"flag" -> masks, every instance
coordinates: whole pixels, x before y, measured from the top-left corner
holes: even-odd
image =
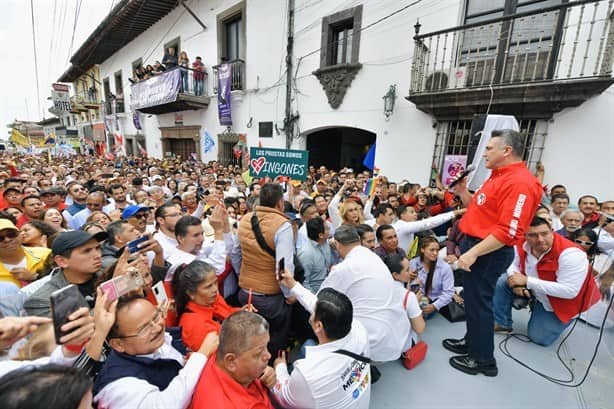
[[[373,177],[367,181],[367,182],[364,187],[363,192],[363,193],[369,197],[373,197],[371,196],[374,195],[376,187],[378,183],[379,171],[381,170],[378,168],[374,168],[373,171]]]
[[[415,236],[414,239],[407,250],[407,258],[409,259],[413,259],[418,254],[419,238],[418,236]]]
[[[215,145],[215,141],[212,137],[208,130],[205,130],[204,135],[203,146],[203,150],[204,154],[207,154]]]
[[[375,167],[375,159],[376,143],[374,143],[370,148],[365,157],[363,161],[363,165],[367,168],[373,170]]]
[[[145,157],[147,156],[147,152],[144,148],[140,142],[137,142],[137,146],[140,153],[143,157]]]
[[[25,147],[29,147],[30,145],[28,138],[27,138],[16,129],[14,128],[13,127],[12,132],[10,137],[10,141],[17,145]]]
[[[246,171],[242,173],[242,177],[244,181],[248,186],[252,184],[253,178],[250,176],[249,171],[248,169],[247,171]]]

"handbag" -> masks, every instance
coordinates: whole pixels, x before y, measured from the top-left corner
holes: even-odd
[[[447,305],[439,310],[440,314],[446,318],[450,322],[461,322],[466,320],[464,304],[460,304],[453,298],[451,302]]]
[[[428,350],[428,346],[425,342],[421,340],[406,351],[402,354],[402,358],[403,364],[407,370],[411,370],[412,369],[422,362],[425,358]],[[410,291],[411,290],[407,290],[403,304],[405,310],[408,298]]]

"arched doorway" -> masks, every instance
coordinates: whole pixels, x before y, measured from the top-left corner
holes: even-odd
[[[370,146],[376,141],[376,137],[375,133],[361,129],[349,127],[332,127],[306,133],[306,147],[309,152],[309,164],[317,167],[323,165],[330,169],[336,170],[345,167],[350,167],[357,171],[364,169],[362,162]]]

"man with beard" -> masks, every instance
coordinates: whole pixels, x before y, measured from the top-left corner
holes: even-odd
[[[175,226],[177,222],[182,216],[183,214],[179,205],[172,203],[165,203],[165,204],[157,208],[155,214],[155,219],[157,224],[158,230],[152,237],[157,240],[163,250],[165,261],[178,245],[175,235]]]

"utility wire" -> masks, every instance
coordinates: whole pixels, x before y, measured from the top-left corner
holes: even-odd
[[[76,8],[75,9],[75,15],[73,25],[73,27],[70,44],[69,51],[66,63],[67,65],[72,53],[76,29],[78,21],[80,10],[82,2],[81,0],[77,0],[75,4]]]
[[[409,8],[422,2],[424,0],[415,0],[407,5],[390,13],[375,21],[361,28],[360,30],[352,32],[351,36],[355,35],[357,32],[361,32],[382,22],[408,9]],[[304,55],[299,58],[305,58],[314,54],[321,51],[325,47],[321,47],[314,50]],[[337,41],[333,40],[326,44],[326,47],[335,43]]]
[[[34,9],[33,0],[30,0],[31,12],[31,19],[32,31],[33,45],[34,57],[35,65],[34,63],[36,81],[37,103],[38,109],[37,116],[43,112],[41,111],[40,94],[39,78],[38,71],[37,50],[36,43],[35,24],[34,13]],[[44,118],[44,113],[43,116]]]

